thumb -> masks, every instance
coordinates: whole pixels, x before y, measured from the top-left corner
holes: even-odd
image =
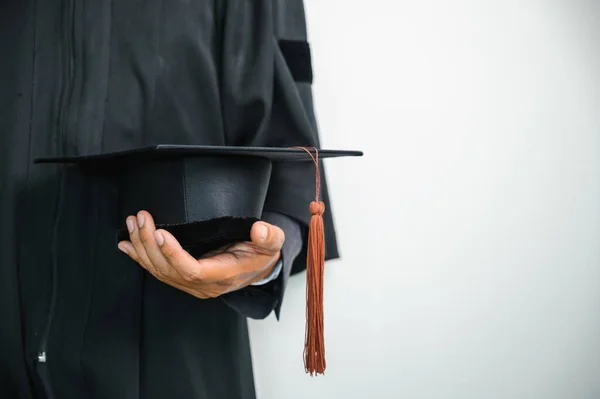
[[[251,239],[254,244],[266,249],[274,251],[280,251],[285,240],[285,235],[282,229],[276,226],[261,221],[256,223],[252,226],[251,233]]]

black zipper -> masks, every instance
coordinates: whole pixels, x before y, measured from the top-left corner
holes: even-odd
[[[63,4],[63,11],[61,21],[61,38],[59,42],[60,64],[60,80],[63,84],[59,99],[60,103],[56,127],[56,156],[64,155],[67,150],[67,138],[68,120],[73,88],[74,62],[74,19],[75,5],[74,0],[66,0]],[[62,215],[64,188],[65,190],[65,178],[62,169],[58,167],[58,181],[56,207],[54,213],[53,227],[51,244],[52,248],[51,293],[47,316],[41,340],[37,358],[38,373],[47,396],[50,399],[54,398],[48,368],[48,363],[51,359],[51,353],[48,353],[48,346],[57,298],[58,284],[58,265],[59,259],[58,252],[59,226]]]

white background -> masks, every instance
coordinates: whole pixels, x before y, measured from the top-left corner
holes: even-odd
[[[327,375],[315,379],[304,375],[302,356],[304,332],[304,275],[292,279],[284,301],[282,318],[250,323],[258,399],[600,399],[600,1],[566,0],[547,1],[423,0],[308,0],[306,6],[315,73],[315,105],[324,148],[363,149],[364,158],[332,160],[326,163],[342,259],[327,264],[325,296]]]

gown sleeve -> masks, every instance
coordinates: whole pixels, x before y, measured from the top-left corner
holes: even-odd
[[[221,99],[227,145],[272,146],[288,147],[293,146],[320,147],[320,139],[314,110],[312,87],[312,63],[306,28],[303,0],[231,0],[222,3],[222,23],[221,92]],[[309,205],[315,198],[315,165],[311,162],[282,162],[273,164],[271,180],[264,209],[265,215],[282,215],[286,217],[287,229],[298,233],[291,233],[283,227],[287,241],[296,235],[294,256],[284,256],[281,276],[274,282],[277,300],[270,303],[278,316],[280,311],[287,281],[291,275],[302,272],[306,267],[306,245],[310,218]],[[326,210],[323,216],[325,231],[325,250],[326,260],[334,259],[339,257],[325,170],[321,161],[321,187],[320,198],[325,204]],[[273,284],[269,283],[263,289],[273,288]]]

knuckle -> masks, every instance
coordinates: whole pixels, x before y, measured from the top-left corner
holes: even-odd
[[[160,280],[163,280],[164,276],[163,275],[159,270],[155,269],[148,269],[152,275],[156,278]]]
[[[130,240],[133,244],[133,242],[138,240],[139,238],[139,231],[136,231],[129,233]]]
[[[149,273],[154,277],[159,280],[163,279],[162,278],[160,274],[159,274],[155,268],[149,267],[145,267],[145,268],[148,272]]]
[[[149,234],[144,233],[140,235],[140,240],[142,244],[146,246],[147,245],[152,243],[153,239]]]
[[[197,272],[193,271],[193,272],[184,273],[182,277],[187,283],[196,283],[200,281],[200,279]]]
[[[152,266],[150,269],[155,277],[160,278],[158,279],[163,279],[167,277],[167,274],[163,269]]]
[[[173,258],[175,257],[177,253],[176,249],[170,246],[165,246],[162,250],[163,254],[168,258]]]

